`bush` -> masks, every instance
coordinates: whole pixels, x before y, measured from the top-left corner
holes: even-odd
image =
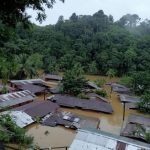
[[[104,90],[96,90],[95,93],[103,97],[107,97],[108,96],[106,91]]]
[[[87,99],[87,100],[91,98],[84,93],[80,93],[77,97],[81,99]]]
[[[31,145],[33,141],[33,137],[29,136],[26,136],[25,134],[25,130],[17,126],[14,121],[13,121],[9,115],[1,115],[0,118],[0,127],[3,129],[7,129],[7,131],[5,130],[3,131],[2,129],[0,132],[0,141],[6,143],[10,143],[17,144],[21,146],[27,146],[27,147]]]
[[[105,83],[106,85],[106,80],[102,79],[97,79],[99,80],[95,80],[94,83],[99,87],[103,87],[104,85]]]
[[[149,133],[145,133],[145,139],[149,144],[150,142],[150,131]]]
[[[121,78],[119,82],[119,84],[120,84],[124,85],[128,87],[132,87],[132,82],[133,78],[128,76],[125,76]]]
[[[86,81],[83,75],[83,69],[80,64],[76,64],[71,70],[66,71],[63,78],[62,85],[63,92],[68,94],[75,95],[75,96],[79,94],[83,91],[86,84]]]
[[[148,91],[141,97],[141,101],[138,103],[137,104],[138,110],[142,112],[149,113],[150,115],[150,91]]]

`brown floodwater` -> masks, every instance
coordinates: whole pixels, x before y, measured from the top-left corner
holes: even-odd
[[[140,113],[135,110],[130,110],[126,108],[125,119],[124,124],[123,121],[123,106],[118,98],[117,94],[113,92],[113,93],[110,94],[111,88],[110,90],[110,86],[106,85],[104,87],[108,94],[108,99],[112,106],[114,111],[113,114],[106,114],[98,112],[88,111],[77,109],[61,108],[62,110],[72,112],[77,114],[100,119],[100,128],[103,132],[104,131],[119,135],[122,128],[125,124],[127,119],[130,114],[138,114]],[[27,133],[28,135],[32,135],[34,138],[34,143],[40,146],[41,147],[46,148],[51,146],[52,147],[65,146],[69,146],[72,142],[74,138],[76,133],[74,130],[68,129],[65,128],[60,126],[54,127],[49,127],[36,124],[33,125],[28,127],[28,131]],[[119,78],[111,78],[101,76],[97,76],[87,75],[86,78],[90,80],[103,79],[104,79],[108,82],[114,82],[118,81]],[[46,131],[48,131],[48,134],[45,134]]]

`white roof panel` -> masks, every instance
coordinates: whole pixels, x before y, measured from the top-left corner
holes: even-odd
[[[24,112],[20,111],[6,111],[1,114],[9,114],[14,122],[16,123],[16,125],[20,127],[21,128],[22,128],[28,125],[33,123],[35,121],[30,117],[32,116],[30,116]]]
[[[97,130],[94,132],[87,130],[79,130],[69,150],[117,150],[117,145],[119,144],[121,146],[126,146],[126,150],[150,150],[150,146],[147,144],[139,142],[141,143],[139,143],[133,140],[129,139],[119,136],[112,135],[107,133],[103,132]]]

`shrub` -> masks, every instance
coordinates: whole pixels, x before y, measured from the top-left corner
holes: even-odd
[[[91,98],[84,93],[80,93],[77,97],[81,99],[87,99],[87,100]]]
[[[95,93],[103,97],[107,97],[108,96],[106,91],[104,90],[96,90]]]
[[[99,80],[95,80],[94,83],[99,87],[103,87],[106,82],[106,80],[102,79],[97,79]]]
[[[121,78],[119,82],[119,84],[120,84],[124,85],[128,87],[132,87],[132,82],[133,78],[128,76],[125,76]]]
[[[13,121],[9,115],[1,115],[0,118],[0,127],[3,129],[8,129],[6,130],[1,130],[0,133],[0,141],[6,143],[10,143],[17,144],[21,146],[27,146],[27,147],[31,145],[33,141],[33,137],[25,135],[25,130],[17,126],[14,121]]]
[[[145,133],[145,139],[149,144],[150,142],[150,131],[149,133]]]
[[[150,113],[150,91],[148,91],[141,97],[141,101],[137,103],[138,110],[142,112],[149,113]]]
[[[85,86],[86,82],[86,81],[83,75],[83,69],[80,64],[76,64],[71,70],[67,70],[64,75],[62,83],[62,86],[63,92],[68,94],[75,95],[75,96],[82,92]]]

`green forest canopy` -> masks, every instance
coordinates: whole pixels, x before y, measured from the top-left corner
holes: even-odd
[[[141,22],[139,16],[135,14],[132,15],[130,14],[125,15],[117,21],[114,21],[111,15],[108,16],[101,10],[92,15],[81,15],[77,16],[74,12],[68,20],[64,20],[63,16],[59,16],[57,23],[54,25],[49,25],[42,27],[32,24],[32,27],[25,29],[22,23],[18,23],[15,28],[11,28],[0,22],[0,63],[0,68],[9,68],[9,72],[15,72],[8,77],[12,77],[11,78],[21,72],[24,76],[27,75],[31,77],[38,68],[38,67],[42,68],[46,72],[55,73],[60,71],[64,71],[72,68],[76,63],[80,63],[86,73],[98,74],[105,75],[110,71],[115,72],[115,75],[121,76],[125,74],[127,75],[134,71],[134,72],[141,71],[150,71],[150,20],[146,20]],[[32,54],[36,56],[36,60],[32,58]],[[17,57],[23,58],[21,60],[15,59]],[[0,70],[0,74],[2,77],[2,71]],[[38,60],[37,64],[34,63]],[[22,67],[20,64],[21,61]]]

